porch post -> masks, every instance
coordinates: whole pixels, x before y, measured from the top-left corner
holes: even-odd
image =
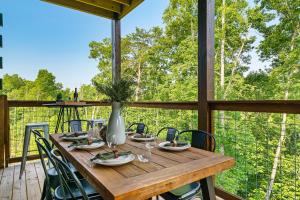
[[[8,124],[9,122],[8,115],[9,117],[8,108],[7,96],[3,95],[0,95],[0,168],[4,168],[4,167],[8,166],[8,162],[7,164],[8,159],[5,155],[9,155],[7,151],[9,150],[8,137],[8,133],[9,129]]]
[[[119,81],[121,77],[121,21],[118,19],[113,19],[112,22],[112,79],[113,83],[115,83]]]
[[[214,99],[214,18],[215,0],[198,0],[198,128],[203,131],[212,132],[212,115],[211,111],[209,107],[208,100]]]

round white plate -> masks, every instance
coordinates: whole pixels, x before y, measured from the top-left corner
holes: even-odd
[[[137,141],[153,141],[155,139],[154,136],[152,136],[149,138],[145,138],[135,137],[135,135],[130,137],[132,138],[130,139]]]
[[[75,146],[75,149],[88,150],[96,149],[101,147],[105,145],[106,144],[102,141],[94,143],[93,143],[89,145],[85,145]]]
[[[135,134],[135,132],[125,132],[126,135],[130,135]]]
[[[75,137],[62,137],[63,140],[70,141],[74,141],[88,138],[88,137],[87,133],[86,135],[82,135]]]
[[[165,142],[161,142],[158,146],[162,149],[168,150],[171,151],[183,151],[191,147],[191,146],[192,145],[188,144],[184,146],[179,147],[165,146],[164,145],[169,143],[171,143],[167,141]]]
[[[126,164],[133,161],[135,159],[135,155],[134,154],[130,154],[130,155],[123,156],[117,157],[119,158],[106,160],[97,159],[93,161],[92,162],[96,164],[107,166],[118,166]]]

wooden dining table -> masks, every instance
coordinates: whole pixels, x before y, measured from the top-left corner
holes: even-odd
[[[200,181],[204,200],[211,200],[216,198],[213,181],[212,177],[218,173],[233,167],[235,162],[233,158],[219,154],[206,151],[192,147],[184,151],[178,152],[173,152],[162,150],[157,147],[152,148],[151,161],[146,163],[141,162],[136,159],[132,162],[121,166],[110,167],[98,165],[93,165],[90,160],[97,154],[111,151],[108,147],[104,146],[96,150],[77,150],[68,147],[71,143],[61,139],[59,134],[52,134],[50,137],[54,144],[61,152],[65,156],[102,196],[106,200],[139,200],[148,199],[152,197],[196,181]],[[141,154],[145,152],[145,144],[127,139],[126,143],[117,147],[118,151],[130,151],[135,154]]]

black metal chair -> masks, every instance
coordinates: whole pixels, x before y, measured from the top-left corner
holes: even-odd
[[[54,161],[51,157],[51,155],[48,149],[52,149],[50,145],[46,139],[42,137],[38,137],[40,138],[36,138],[35,142],[36,142],[41,162],[45,176],[44,184],[41,197],[42,200],[44,199],[48,200],[53,199],[53,191],[60,185],[59,181],[59,177],[57,172],[54,166],[55,165]],[[54,167],[47,167],[46,163],[45,158],[47,158],[49,163]]]
[[[191,133],[192,134],[188,136],[191,138],[191,146],[197,148],[205,150],[209,150],[214,151],[215,149],[215,144],[216,144],[214,136],[210,134],[200,130],[185,130],[181,132],[176,136],[176,140],[180,140],[181,137],[183,137],[183,134]],[[200,182],[193,182],[195,183],[188,184],[186,185],[171,191],[165,193],[160,195],[161,196],[166,200],[189,200],[194,198],[199,192],[201,188]]]
[[[176,128],[170,127],[165,127],[161,129],[160,129],[157,134],[156,136],[158,137],[163,131],[167,131],[166,136],[166,141],[170,141],[170,142],[174,140],[179,132]]]
[[[49,152],[51,152],[54,146],[53,144],[51,145],[47,139],[41,135],[41,133],[37,130],[33,130],[32,132],[34,133],[35,139],[42,138],[44,139],[42,141],[44,146],[48,151]],[[72,164],[64,157],[62,158],[65,159],[68,163],[68,164],[72,170],[73,171],[74,171],[77,176],[77,177],[82,178],[82,176]],[[49,167],[53,166],[53,162],[48,161],[48,163],[47,163]]]
[[[65,122],[64,121],[64,125],[66,122],[68,125],[68,132],[79,132],[83,131],[82,126],[82,122],[86,122],[87,123],[87,127],[91,127],[92,125],[90,121],[86,120],[70,120]]]
[[[135,130],[131,128],[135,126],[136,126],[136,133],[140,134],[144,133],[148,133],[148,129],[147,125],[146,125],[143,123],[134,123],[130,125],[127,129],[127,131],[133,131]]]
[[[71,200],[75,199],[94,200],[98,199],[102,200],[101,196],[97,193],[95,189],[84,179],[79,180],[76,176],[74,172],[70,169],[69,165],[62,159],[61,160],[62,155],[59,150],[53,150],[52,149],[51,154],[56,164],[56,169],[58,173],[60,184],[55,190],[54,194],[54,198],[58,200]]]

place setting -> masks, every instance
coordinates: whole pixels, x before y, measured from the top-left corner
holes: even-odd
[[[183,151],[189,149],[191,146],[190,142],[187,140],[182,141],[178,141],[175,139],[171,141],[168,141],[160,142],[158,145],[159,148],[167,151]]]
[[[134,135],[130,136],[130,139],[134,141],[143,142],[145,142],[154,141],[156,137],[154,135],[147,133],[135,133]]]
[[[88,133],[83,131],[77,131],[79,132],[64,133],[58,138],[60,138],[67,141],[74,141],[78,140],[87,139],[88,137]]]
[[[92,138],[86,138],[82,139],[73,141],[73,143],[67,147],[70,147],[68,148],[73,147],[74,149],[83,150],[90,150],[97,149],[105,145],[104,141],[102,139]]]
[[[110,136],[112,137],[106,138],[107,147],[108,146],[110,150],[111,151],[103,153],[99,153],[89,160],[93,163],[93,164],[105,166],[118,166],[126,164],[132,162],[137,157],[130,151],[120,151],[116,149],[116,148],[118,144],[117,139],[115,135]]]

